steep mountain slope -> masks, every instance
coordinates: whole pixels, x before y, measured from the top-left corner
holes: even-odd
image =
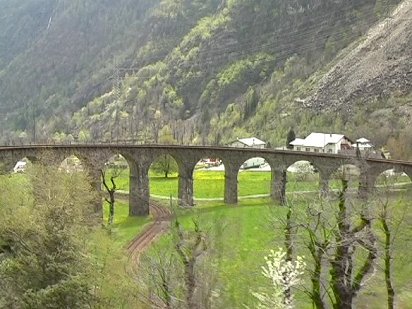
[[[335,110],[342,110],[350,112],[355,104],[366,104],[371,101],[388,99],[393,93],[397,96],[404,96],[412,93],[412,1],[405,1],[396,9],[392,15],[371,29],[363,41],[341,60],[336,63],[324,76],[317,87],[315,93],[307,100],[306,105],[318,110],[330,109]]]
[[[182,36],[204,15],[216,10],[217,0],[204,1],[132,0],[109,1],[105,0],[25,0],[16,2],[3,1],[0,23],[2,31],[0,38],[1,51],[0,78],[0,111],[7,114],[6,121],[2,120],[2,127],[14,130],[22,130],[32,127],[32,118],[37,118],[38,137],[50,133],[49,126],[55,129],[68,129],[59,127],[55,128],[55,123],[61,123],[61,116],[68,120],[72,112],[82,107],[93,98],[109,90],[112,85],[115,66],[127,68],[136,63],[146,63],[160,59],[179,42]]]
[[[329,62],[339,51],[361,35],[377,20],[376,1],[348,1],[314,0],[284,1],[259,0],[255,1],[223,1],[217,12],[199,20],[197,24],[164,59],[142,68],[125,80],[120,90],[96,99],[75,115],[72,130],[86,130],[92,139],[131,138],[148,141],[158,142],[160,128],[171,132],[179,142],[221,143],[239,135],[246,134],[244,127],[270,96],[274,96],[289,84],[305,78]],[[263,128],[265,121],[248,131],[269,134],[269,130]],[[270,81],[274,81],[273,87],[266,88],[266,96],[259,89]],[[282,74],[286,75],[279,82],[275,81]]]
[[[24,0],[21,7],[9,6],[0,21],[0,25],[12,22],[17,25],[0,37],[0,111],[3,115],[0,125],[2,141],[51,141],[132,139],[144,142],[217,143],[222,144],[234,138],[246,135],[256,135],[275,144],[282,143],[290,127],[300,125],[296,132],[301,135],[311,130],[338,130],[349,134],[363,126],[361,131],[367,133],[369,124],[362,120],[365,114],[408,99],[410,76],[401,80],[403,86],[385,87],[389,79],[378,79],[383,73],[406,74],[409,50],[402,54],[402,49],[410,46],[410,29],[402,34],[399,21],[393,21],[393,43],[387,42],[382,33],[380,41],[362,38],[369,28],[388,13],[400,0],[375,0],[355,1],[333,0],[157,0],[128,0],[44,1],[41,15],[31,0]],[[386,44],[394,49],[398,71],[370,65],[379,57],[374,44]],[[369,96],[357,96],[365,87],[371,91]],[[21,37],[29,27],[29,37]],[[402,39],[402,46],[393,44]],[[356,81],[350,78],[356,73]],[[357,41],[364,42],[359,48]],[[4,44],[6,38],[12,43]]]
[[[0,30],[0,71],[11,62],[14,57],[22,52],[30,46],[41,31],[43,29],[47,27],[47,24],[54,8],[53,1],[51,0],[41,0],[37,1],[25,0],[21,0],[17,3],[6,0],[0,0]],[[19,27],[16,27],[16,23],[18,23]]]

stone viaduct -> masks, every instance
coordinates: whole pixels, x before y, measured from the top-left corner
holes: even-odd
[[[122,155],[127,161],[130,169],[129,216],[144,216],[149,214],[149,202],[150,196],[148,171],[151,165],[160,155],[168,154],[176,160],[178,167],[178,198],[181,205],[194,206],[193,193],[193,176],[195,165],[203,158],[219,158],[223,162],[225,169],[225,177],[224,200],[226,204],[236,204],[238,200],[238,173],[241,166],[246,160],[255,157],[260,157],[265,159],[271,167],[272,172],[271,195],[274,200],[280,201],[284,198],[283,194],[286,180],[283,176],[288,167],[298,161],[310,161],[319,173],[321,191],[327,191],[332,174],[342,166],[349,164],[357,166],[360,171],[359,182],[360,180],[359,195],[366,197],[374,187],[377,177],[386,170],[393,169],[406,173],[412,180],[412,162],[378,159],[358,158],[335,154],[301,152],[269,149],[247,149],[241,148],[193,146],[155,145],[82,144],[76,145],[45,145],[10,147],[0,147],[0,163],[5,171],[11,171],[16,163],[23,158],[42,164],[59,166],[68,157],[75,156],[81,161],[82,165],[89,175],[93,186],[96,190],[101,191],[101,170],[105,168],[105,164],[115,155]],[[96,202],[96,212],[102,212],[102,204],[101,199]]]

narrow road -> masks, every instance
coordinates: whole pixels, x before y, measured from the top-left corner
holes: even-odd
[[[132,264],[135,271],[138,266],[139,260],[141,255],[156,239],[167,231],[170,225],[171,217],[171,212],[164,207],[152,201],[150,203],[150,212],[154,218],[154,222],[141,233],[134,238],[130,243],[127,248],[131,262],[131,266]]]

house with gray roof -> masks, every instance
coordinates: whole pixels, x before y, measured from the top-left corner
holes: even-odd
[[[312,152],[327,153],[339,153],[340,151],[349,150],[352,148],[352,141],[345,136],[341,134],[319,133],[312,133],[303,139],[301,138],[297,138],[290,143],[291,146],[293,146],[293,150],[298,151]]]
[[[231,142],[229,145],[230,147],[243,148],[256,148],[261,149],[266,148],[266,145],[267,143],[255,137],[251,137],[249,138],[245,138],[239,139],[239,138],[235,141]]]

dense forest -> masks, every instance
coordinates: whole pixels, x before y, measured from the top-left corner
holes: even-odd
[[[407,47],[412,43],[410,30],[389,44],[402,46],[395,51],[406,53],[404,57],[389,53],[384,55],[390,69],[400,67],[397,77],[404,82],[401,87],[390,87],[380,92],[389,83],[385,79],[371,78],[345,97],[337,90],[346,86],[338,83],[353,76],[359,64],[344,59],[355,59],[354,51],[367,41],[367,32],[383,20],[391,20],[391,28],[410,23],[408,18],[390,17],[399,0],[344,1],[340,0],[257,0],[161,0],[78,1],[24,0],[16,4],[1,0],[0,29],[0,89],[1,139],[2,143],[100,141],[132,139],[138,142],[158,143],[163,141],[202,144],[224,144],[235,138],[253,135],[268,141],[273,145],[283,145],[286,134],[292,126],[300,136],[312,131],[327,131],[342,132],[354,138],[367,136],[380,146],[398,144],[410,135],[411,87],[411,65]],[[389,37],[383,28],[380,39],[388,43]],[[374,41],[359,50],[373,50]],[[410,9],[410,3],[404,0],[405,10]],[[391,81],[399,81],[393,76],[389,76]]]

